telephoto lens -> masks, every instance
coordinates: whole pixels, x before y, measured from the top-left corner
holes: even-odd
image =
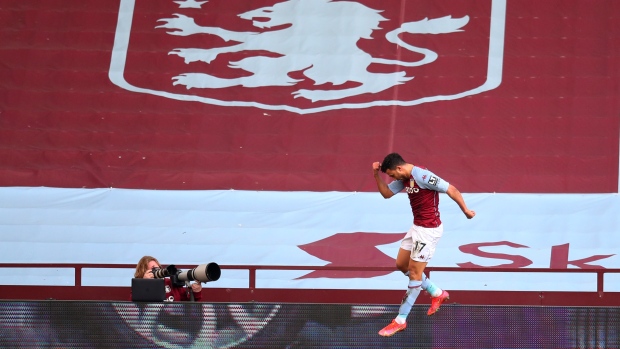
[[[202,264],[188,271],[179,273],[178,279],[182,281],[192,281],[209,282],[216,281],[220,278],[221,272],[219,265],[217,263],[211,262],[212,263]]]
[[[154,278],[162,278],[169,277],[176,274],[177,272],[177,268],[173,265],[169,265],[168,267],[164,268],[153,268],[152,271]]]

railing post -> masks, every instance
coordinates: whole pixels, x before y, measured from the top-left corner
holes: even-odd
[[[81,274],[82,270],[82,266],[75,266],[75,286],[77,287],[81,287],[81,278],[82,280]]]
[[[256,285],[256,268],[251,266],[249,268],[249,287],[251,290],[255,289]]]

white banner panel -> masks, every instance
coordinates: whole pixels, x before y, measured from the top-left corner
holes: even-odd
[[[393,266],[400,240],[413,221],[406,194],[400,194],[387,201],[377,193],[212,191],[162,191],[107,189],[0,188],[0,263],[45,263],[134,264],[144,255],[156,256],[163,264],[189,265],[216,262],[222,265],[339,266]],[[620,246],[620,195],[609,194],[464,194],[467,205],[478,213],[473,220],[466,219],[456,204],[442,193],[440,209],[445,228],[444,235],[429,266],[436,267],[498,266],[555,269],[599,267],[620,269],[620,258],[616,254]],[[265,287],[342,288],[393,288],[392,283],[402,283],[402,276],[391,272],[357,275],[346,272],[336,275],[309,271],[279,272],[283,277],[273,277],[273,272],[263,271],[256,286]],[[505,278],[492,284],[499,289],[539,290],[538,283],[513,283]],[[102,285],[127,283],[94,273],[83,279],[92,287],[101,279]],[[476,272],[463,281],[462,290],[478,286]],[[608,277],[606,281],[605,289],[618,288],[607,281],[618,284],[618,278]],[[224,269],[221,281],[227,276]],[[572,290],[569,282],[565,290]],[[217,287],[217,282],[208,286]]]

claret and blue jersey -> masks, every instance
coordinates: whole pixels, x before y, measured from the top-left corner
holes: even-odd
[[[438,209],[439,201],[439,193],[446,193],[450,184],[424,167],[414,166],[409,180],[396,180],[391,182],[388,186],[393,193],[395,194],[405,189],[408,195],[414,219],[414,224],[420,226],[430,228],[441,226],[440,214]]]

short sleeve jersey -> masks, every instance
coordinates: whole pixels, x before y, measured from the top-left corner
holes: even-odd
[[[438,227],[441,223],[440,214],[438,209],[439,201],[439,193],[446,193],[450,184],[439,177],[432,172],[423,167],[413,166],[411,177],[407,180],[397,180],[393,181],[388,185],[391,191],[395,194],[405,189],[409,198],[414,220],[413,224],[418,226],[430,228]]]

